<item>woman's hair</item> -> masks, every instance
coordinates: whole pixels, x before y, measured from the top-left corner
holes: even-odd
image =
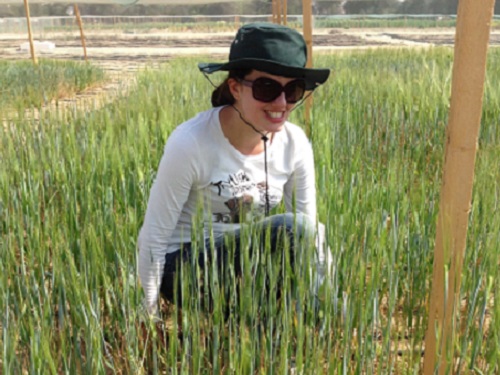
[[[250,73],[253,69],[240,69],[229,71],[228,76],[212,93],[211,100],[212,106],[215,107],[226,105],[234,105],[235,100],[230,91],[229,85],[228,83],[229,79],[242,79]]]

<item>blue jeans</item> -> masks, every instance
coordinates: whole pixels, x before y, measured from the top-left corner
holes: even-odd
[[[243,245],[251,251],[255,248],[264,249],[268,242],[272,253],[282,252],[285,248],[289,249],[289,261],[291,266],[295,264],[296,253],[299,248],[298,244],[302,243],[308,236],[312,236],[314,226],[307,216],[300,214],[285,213],[268,217],[256,224],[256,232],[260,241],[260,246],[253,246],[251,240],[243,241],[245,227],[228,233],[213,240],[207,239],[204,245],[206,249],[198,249],[197,265],[204,269],[207,263],[211,263],[215,253],[216,255],[218,271],[229,264],[229,254],[234,255],[232,261],[236,275],[241,276],[241,253]],[[180,306],[182,298],[180,281],[178,285],[176,297],[174,288],[181,260],[186,263],[192,263],[193,252],[192,243],[184,243],[180,250],[167,254],[160,290],[163,296],[172,303],[176,300]]]

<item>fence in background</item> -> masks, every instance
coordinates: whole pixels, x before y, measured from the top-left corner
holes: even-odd
[[[173,25],[206,24],[214,23],[214,27],[232,26],[255,21],[269,21],[273,18],[271,14],[264,15],[215,15],[177,16],[168,15],[158,16],[81,16],[85,25],[93,25],[88,27],[103,28],[124,27],[128,28],[169,27]],[[453,27],[456,19],[456,15],[314,15],[315,27],[380,27],[387,26],[410,27]],[[33,31],[38,34],[59,29],[72,29],[75,25],[75,16],[58,16],[56,17],[36,17],[31,19]],[[22,17],[15,18],[0,18],[0,33],[25,33],[27,29],[26,19]],[[287,19],[290,24],[302,25],[302,15],[288,15]],[[493,20],[500,22],[500,15],[496,15]]]

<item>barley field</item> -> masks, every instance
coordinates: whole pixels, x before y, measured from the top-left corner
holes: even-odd
[[[143,219],[149,193],[166,140],[175,126],[208,107],[212,87],[196,69],[197,61],[210,61],[210,57],[180,58],[141,73],[136,85],[125,95],[100,108],[42,111],[39,116],[11,116],[0,129],[0,374],[21,374],[421,374],[443,158],[451,86],[452,48],[439,47],[422,49],[380,49],[315,55],[315,65],[333,69],[329,82],[315,92],[309,133],[315,153],[319,220],[326,225],[326,238],[333,261],[328,280],[313,295],[310,288],[315,272],[309,265],[313,247],[304,243],[302,267],[289,267],[279,276],[266,248],[261,259],[247,259],[242,278],[238,280],[230,268],[221,274],[186,264],[182,271],[183,305],[163,305],[163,325],[149,321],[142,308],[142,295],[137,274],[137,236]],[[500,307],[495,299],[500,289],[500,167],[500,48],[490,50],[478,155],[461,292],[462,303],[457,314],[454,343],[456,374],[496,374],[500,372]],[[293,112],[292,121],[304,125],[304,105]],[[20,98],[9,104],[9,108],[31,108]],[[196,280],[212,288],[212,302],[207,304],[206,291]],[[264,290],[281,288],[279,295]],[[263,286],[267,277],[271,287]]]

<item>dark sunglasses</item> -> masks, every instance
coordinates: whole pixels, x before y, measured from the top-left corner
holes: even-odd
[[[267,103],[274,101],[277,98],[284,92],[287,103],[295,104],[303,98],[305,91],[305,81],[301,79],[297,79],[289,82],[283,86],[278,82],[272,79],[264,77],[260,77],[253,81],[242,79],[237,80],[247,87],[252,87],[252,92],[253,98],[259,101]]]

